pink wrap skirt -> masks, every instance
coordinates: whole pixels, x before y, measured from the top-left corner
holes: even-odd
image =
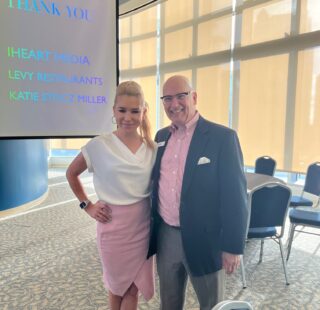
[[[114,295],[123,296],[132,283],[136,285],[139,291],[147,301],[152,298],[154,291],[154,269],[153,258],[146,259],[148,248],[150,228],[150,208],[149,199],[145,199],[141,201],[130,205],[120,206],[109,205],[112,210],[112,221],[108,223],[103,223],[97,222],[97,245],[101,260],[103,272],[103,281],[106,288],[111,291]]]

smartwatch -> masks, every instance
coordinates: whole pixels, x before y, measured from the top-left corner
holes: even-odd
[[[88,205],[92,202],[88,200],[86,200],[81,202],[80,203],[79,205],[81,209],[84,209],[88,207]]]

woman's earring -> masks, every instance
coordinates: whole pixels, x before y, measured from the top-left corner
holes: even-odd
[[[112,122],[113,124],[117,124],[115,116],[112,116]]]

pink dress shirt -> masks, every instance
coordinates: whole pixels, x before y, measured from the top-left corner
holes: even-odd
[[[183,127],[176,128],[172,127],[172,133],[169,139],[161,161],[159,187],[159,214],[166,223],[172,226],[180,227],[179,211],[180,213],[180,199],[184,172],[187,155],[193,134],[200,114],[196,112],[195,116]]]

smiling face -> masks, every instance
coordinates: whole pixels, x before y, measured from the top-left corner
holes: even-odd
[[[119,95],[116,99],[113,109],[114,116],[116,120],[118,127],[118,131],[119,131],[125,134],[137,132],[137,129],[141,126],[144,114],[144,108],[142,107],[141,100],[138,96],[124,95]]]
[[[179,127],[186,124],[192,119],[196,112],[197,92],[193,91],[189,82],[185,77],[179,76],[173,76],[166,81],[163,87],[163,94],[162,99],[165,111],[168,117],[172,122],[175,125]]]

